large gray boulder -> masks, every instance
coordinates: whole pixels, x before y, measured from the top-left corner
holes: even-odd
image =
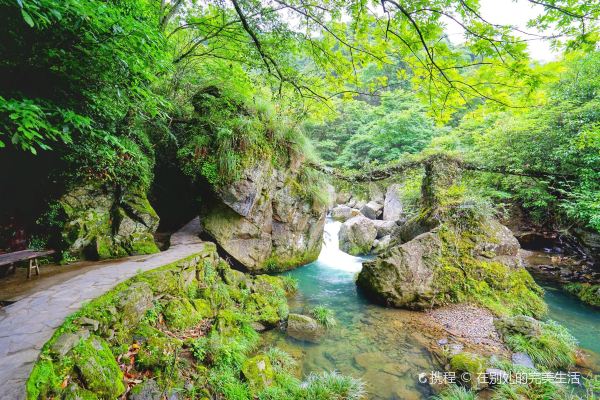
[[[313,261],[317,258],[321,248],[327,205],[305,199],[295,191],[299,168],[299,161],[294,161],[285,169],[276,169],[269,163],[260,163],[246,169],[239,180],[218,189],[214,201],[205,203],[201,218],[203,230],[234,260],[249,271],[256,272],[269,272],[288,269]]]
[[[481,222],[475,231],[480,232],[475,243],[471,240],[473,232],[466,231],[453,236],[448,233],[452,229],[456,229],[448,222],[441,226],[421,234],[402,244],[394,243],[386,250],[381,248],[386,244],[377,244],[377,251],[380,255],[373,261],[364,263],[356,283],[375,299],[389,306],[413,309],[426,309],[435,304],[437,299],[453,298],[455,288],[445,280],[448,273],[445,268],[458,266],[458,274],[473,274],[470,279],[485,280],[495,280],[492,272],[497,264],[515,271],[521,268],[517,242],[508,229],[496,221],[489,219]],[[471,270],[461,269],[462,262],[468,262]],[[531,280],[532,288],[535,292],[535,284]]]
[[[377,202],[372,200],[365,204],[360,207],[360,212],[366,217],[373,220],[374,220],[380,217],[383,212],[383,205]]]
[[[436,234],[428,232],[417,237],[413,240],[400,246],[393,247],[374,261],[363,264],[363,268],[358,277],[357,284],[388,306],[424,309],[429,305],[434,293],[434,273],[437,261],[442,257],[442,242]]]
[[[373,220],[375,226],[377,231],[377,240],[385,236],[394,235],[398,229],[398,226],[395,221]]]
[[[338,205],[332,209],[331,214],[332,218],[337,221],[344,222],[353,217],[357,216],[361,214],[359,210],[354,209],[345,205]]]
[[[403,213],[403,207],[400,195],[400,191],[401,185],[397,184],[393,184],[388,187],[386,192],[384,204],[383,209],[383,220],[390,221],[394,221],[398,220],[402,217]]]
[[[373,221],[361,215],[352,218],[342,224],[339,233],[339,241],[340,249],[345,252],[352,255],[356,255],[369,253],[377,236],[377,229]]]

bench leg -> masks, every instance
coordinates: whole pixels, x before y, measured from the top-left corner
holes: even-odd
[[[32,274],[32,270],[34,270],[34,268],[36,272],[36,276],[39,276],[40,274],[39,268],[39,264],[37,259],[31,259],[33,260],[29,260],[29,266],[27,276],[28,279],[30,279]]]

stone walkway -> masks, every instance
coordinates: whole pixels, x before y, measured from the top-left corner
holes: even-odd
[[[171,245],[168,250],[154,255],[106,264],[103,268],[93,270],[61,283],[30,295],[0,310],[0,400],[25,400],[25,384],[42,347],[51,337],[67,316],[78,310],[85,302],[100,296],[121,282],[142,271],[146,271],[165,265],[201,251],[204,243],[197,237],[200,222],[196,218],[171,237]]]

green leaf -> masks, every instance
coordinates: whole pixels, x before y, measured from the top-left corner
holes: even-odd
[[[22,16],[25,21],[29,26],[33,28],[35,26],[34,22],[32,18],[27,11],[24,10],[26,9],[21,9]]]

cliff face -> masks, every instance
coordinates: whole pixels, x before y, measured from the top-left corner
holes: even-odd
[[[293,163],[285,169],[272,166],[270,162],[258,163],[244,170],[240,180],[217,189],[215,201],[205,205],[201,218],[204,230],[226,253],[251,272],[261,273],[290,269],[315,260],[320,252],[327,205],[314,204],[296,193],[297,178],[299,163]]]
[[[73,256],[95,259],[102,259],[129,255],[153,253],[159,251],[152,237],[158,226],[159,218],[149,203],[144,191],[129,188],[121,189],[97,185],[84,185],[71,190],[62,196],[57,203],[63,220],[60,236],[62,242],[60,247],[69,252]]]

